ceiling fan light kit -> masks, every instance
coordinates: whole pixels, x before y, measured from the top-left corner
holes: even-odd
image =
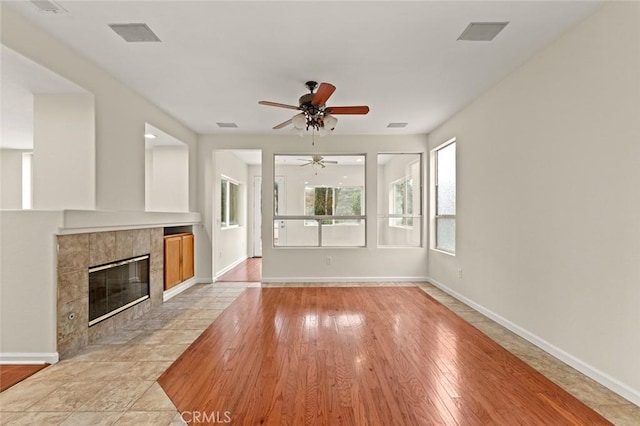
[[[328,135],[335,130],[338,120],[334,115],[339,114],[363,115],[369,112],[369,106],[350,106],[326,107],[326,102],[336,89],[332,84],[323,82],[319,85],[314,81],[308,81],[305,86],[309,89],[309,93],[302,95],[299,99],[299,107],[268,101],[259,101],[258,104],[290,109],[295,109],[301,111],[290,119],[273,127],[274,130],[280,129],[293,123],[293,132],[302,136],[307,131],[311,130],[314,135],[316,131],[320,136]]]

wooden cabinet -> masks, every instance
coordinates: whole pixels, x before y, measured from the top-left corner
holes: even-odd
[[[185,280],[194,276],[194,234],[187,234],[182,237],[182,279]]]
[[[181,233],[179,234],[168,235],[164,237],[164,286],[165,290],[170,288],[194,276],[194,235],[190,233]]]

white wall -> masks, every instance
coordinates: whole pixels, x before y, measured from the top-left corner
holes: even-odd
[[[196,137],[195,133],[144,98],[127,88],[97,66],[28,21],[10,8],[3,7],[1,15],[1,37],[3,45],[49,69],[93,94],[95,98],[96,123],[95,136],[96,208],[102,210],[143,211],[145,207],[145,143],[144,136],[146,122],[189,145],[190,155],[189,193],[190,211],[196,211],[196,170],[195,165]]]
[[[199,137],[198,166],[203,177],[203,184],[199,191],[200,197],[206,198],[217,182],[206,176],[219,174],[208,158],[215,149],[262,149],[263,204],[263,281],[290,281],[347,280],[373,280],[396,279],[417,280],[427,276],[427,248],[377,248],[377,237],[376,213],[377,201],[377,166],[376,157],[378,152],[407,152],[426,153],[427,139],[426,135],[380,136],[343,136],[336,134],[320,139],[312,147],[310,138],[284,135],[274,136],[240,136],[206,135]],[[272,248],[273,228],[265,225],[273,222],[273,201],[272,190],[274,181],[273,154],[298,154],[367,154],[366,178],[367,187],[373,189],[367,194],[366,210],[370,216],[367,224],[366,235],[368,246],[364,248]],[[205,224],[211,220],[211,214],[206,211],[206,201],[203,210]],[[326,256],[332,257],[332,265],[326,265]]]
[[[218,276],[230,267],[247,258],[248,225],[247,204],[247,196],[248,192],[247,185],[249,181],[248,166],[231,152],[224,151],[213,152],[215,164],[213,182],[213,209],[215,216],[212,227],[214,231],[214,257],[213,261],[215,276]],[[220,191],[222,175],[240,184],[239,205],[239,216],[240,222],[238,227],[221,229],[221,196]]]
[[[62,212],[30,211],[3,211],[0,215],[0,257],[3,263],[0,272],[0,361],[42,361],[57,362],[56,333],[56,240],[55,234],[63,222]]]
[[[95,209],[95,112],[93,95],[87,94],[35,94],[34,99],[34,139],[33,162],[33,208],[47,210],[78,209]]]
[[[640,179],[640,2],[608,3],[433,132],[429,138],[431,148],[456,136],[458,157],[457,196],[457,255],[453,257],[432,251],[429,257],[429,273],[436,281],[510,323],[569,362],[640,405]],[[463,268],[463,279],[458,279],[457,268]]]
[[[187,145],[184,146],[159,146],[146,150],[146,203],[146,211],[183,212],[189,212],[189,151]]]
[[[22,209],[22,156],[25,151],[21,150],[7,149],[0,149],[0,209]]]

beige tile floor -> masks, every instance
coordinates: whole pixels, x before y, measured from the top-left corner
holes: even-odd
[[[117,332],[104,338],[72,357],[47,368],[0,394],[0,425],[183,425],[181,417],[156,380],[204,329],[247,287],[257,287],[260,283],[218,283],[195,286],[165,303]],[[419,287],[496,341],[617,425],[640,425],[640,408],[620,397],[470,308],[431,285],[420,283]],[[416,285],[409,283],[368,283],[363,285],[389,286],[396,285]],[[320,286],[349,286],[358,284],[331,283]],[[286,287],[301,284],[277,284]]]

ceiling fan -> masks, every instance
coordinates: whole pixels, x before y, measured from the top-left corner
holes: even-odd
[[[298,130],[302,136],[302,131],[311,129],[317,131],[322,135],[332,132],[335,128],[337,120],[333,115],[366,115],[369,111],[369,106],[326,106],[325,103],[337,88],[331,84],[323,82],[319,84],[314,81],[309,81],[304,84],[309,89],[309,93],[305,94],[299,98],[299,105],[297,106],[267,101],[259,101],[259,105],[265,105],[297,110],[302,111],[293,117],[273,127],[274,130],[280,129],[290,124],[294,124],[294,130]]]
[[[305,161],[305,163],[300,165],[301,166],[306,166],[310,165],[317,166],[323,168],[325,168],[327,164],[338,164],[338,161],[332,160],[326,160],[320,155],[312,155],[311,159],[310,160],[308,159],[300,158],[297,160],[304,161]]]

